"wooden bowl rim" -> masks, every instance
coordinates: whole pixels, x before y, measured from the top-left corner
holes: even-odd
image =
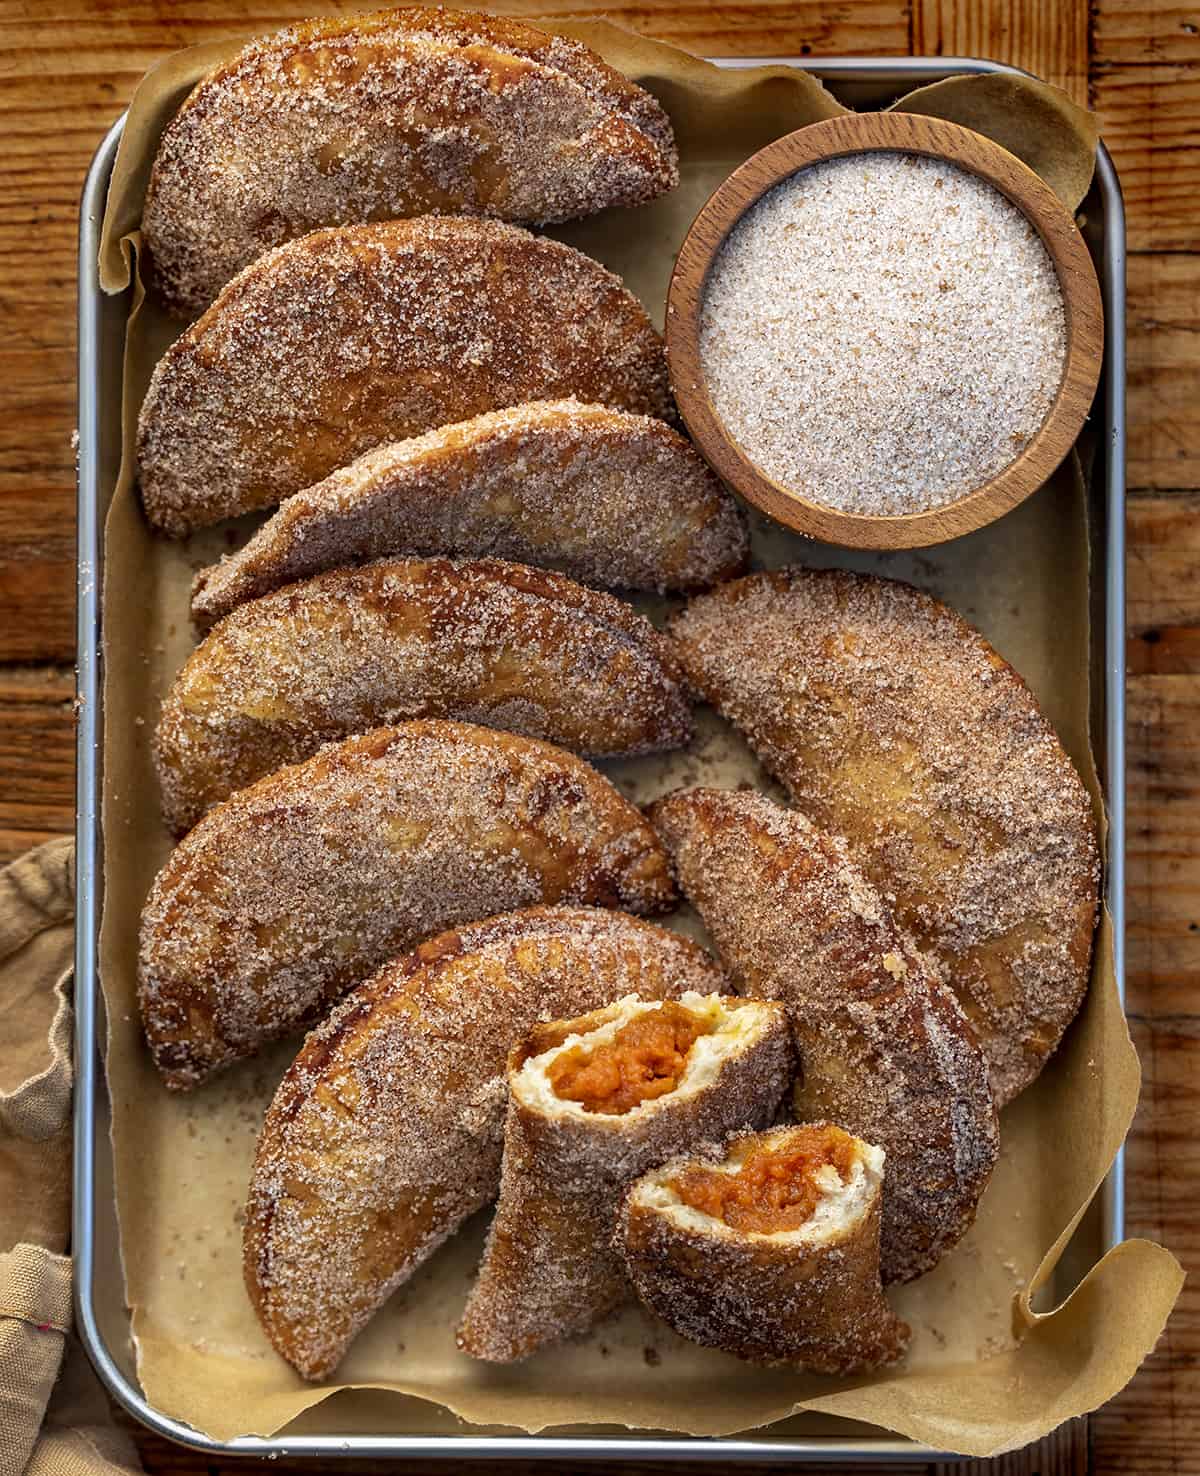
[[[925,547],[977,530],[1013,509],[1046,482],[1074,445],[1090,410],[1099,379],[1103,353],[1103,308],[1095,267],[1070,212],[1040,175],[995,141],[960,124],[916,114],[889,112],[843,115],[809,125],[769,143],[730,174],[699,211],[677,255],[668,293],[665,336],[672,389],[684,421],[702,453],[722,478],[754,505],[791,529],[842,546],[865,548]],[[814,501],[777,482],[755,465],[724,427],[711,402],[702,369],[699,342],[700,313],[710,266],[733,227],[772,187],[809,165],[856,153],[881,151],[917,154],[954,163],[990,183],[1020,209],[1039,234],[1055,268],[1064,303],[1067,343],[1062,376],[1054,399],[1039,430],[1015,458],[995,476],[952,503],[911,513],[874,515],[846,512]]]

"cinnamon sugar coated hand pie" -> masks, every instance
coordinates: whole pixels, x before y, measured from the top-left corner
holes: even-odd
[[[218,625],[192,654],[165,699],[156,735],[156,754],[167,824],[178,833],[196,822],[207,808],[283,764],[306,758],[326,741],[406,719],[447,716],[548,740],[591,755],[629,755],[679,747],[691,736],[690,710],[668,640],[626,604],[552,573],[490,559],[461,564],[439,559],[379,563],[355,570],[338,570],[242,605]]]
[[[335,566],[404,553],[444,553],[468,557],[489,554],[556,569],[593,584],[655,590],[678,590],[705,586],[743,571],[749,548],[745,520],[737,504],[685,437],[660,420],[571,400],[518,405],[373,450],[290,498],[242,548],[196,576],[192,616],[203,627],[244,601]]]
[[[511,913],[434,937],[357,988],[308,1039],[277,1090],[260,1135],[244,1226],[246,1287],[273,1347],[308,1379],[332,1373],[356,1332],[399,1284],[499,1188],[505,1100],[504,1063],[511,1044],[544,1017],[596,1008],[614,997],[666,998],[720,991],[723,979],[713,959],[688,940],[619,912],[553,906]]]
[[[612,206],[640,204],[674,187],[678,180],[678,157],[669,120],[655,99],[577,41],[547,34],[509,18],[425,8],[403,8],[308,21],[254,42],[199,81],[161,136],[141,223],[155,289],[172,311],[192,313],[204,307],[230,278],[266,250],[321,226],[439,213],[480,214],[518,223],[562,222]]]
[[[671,413],[662,343],[642,307],[614,275],[578,250],[497,221],[425,216],[418,219],[331,228],[299,238],[262,256],[231,281],[207,312],[169,347],[154,371],[138,420],[137,477],[147,518],[171,537],[251,510],[274,505],[375,446],[522,401],[571,396],[644,414]]]
[[[998,1126],[984,1055],[958,1003],[933,966],[898,926],[886,901],[854,865],[843,841],[820,832],[805,818],[754,792],[697,789],[673,793],[651,807],[651,819],[672,855],[683,891],[700,913],[736,988],[786,1004],[800,1053],[803,1074],[794,1094],[796,1114],[805,1120],[830,1120],[886,1149],[888,1169],[882,1211],[882,1273],[885,1281],[908,1280],[930,1270],[969,1228],[998,1153]]]
[[[879,1281],[881,1194],[885,1171],[885,1152],[831,1124],[815,1123],[737,1136],[716,1156],[681,1156],[637,1179],[624,1199],[615,1238],[640,1300],[683,1338],[756,1362],[800,1366],[815,1372],[846,1376],[894,1363],[906,1349],[911,1330],[890,1310]]]
[[[623,1192],[636,1176],[691,1145],[723,1139],[739,1129],[770,1123],[792,1077],[793,1061],[785,1010],[778,1004],[688,992],[671,1002],[645,1002],[629,996],[585,1016],[538,1026],[513,1050],[508,1063],[509,1099],[498,1205],[476,1283],[468,1301],[457,1340],[464,1353],[491,1362],[511,1362],[528,1356],[545,1345],[585,1331],[632,1294],[612,1237]]]
[[[328,745],[307,762],[283,768],[220,804],[177,846],[153,885],[142,914],[138,996],[150,1051],[168,1087],[192,1087],[224,1064],[255,1052],[266,1042],[314,1022],[345,991],[399,951],[448,926],[539,902],[591,902],[650,914],[668,908],[674,897],[666,856],[640,812],[585,762],[549,744],[463,723],[430,720],[408,723]]]
[[[903,583],[848,572],[793,569],[752,575],[696,598],[672,626],[682,662],[697,690],[744,733],[759,757],[813,822],[844,837],[867,878],[893,901],[896,920],[935,959],[966,1012],[987,1055],[995,1094],[1002,1105],[1035,1079],[1078,1010],[1086,992],[1098,901],[1097,844],[1090,797],[1027,685],[975,630],[942,602]]]

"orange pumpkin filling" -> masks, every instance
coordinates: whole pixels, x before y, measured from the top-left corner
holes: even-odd
[[[716,1026],[676,1002],[666,1002],[658,1009],[645,1011],[621,1027],[609,1042],[592,1046],[582,1044],[560,1054],[546,1070],[552,1089],[560,1099],[576,1102],[586,1111],[619,1116],[644,1102],[675,1091],[683,1074],[692,1045],[700,1036],[712,1033]]]
[[[730,1174],[703,1167],[688,1168],[669,1183],[682,1202],[740,1231],[767,1234],[798,1229],[809,1221],[824,1192],[816,1181],[818,1171],[831,1164],[845,1183],[855,1160],[854,1139],[838,1127],[828,1125],[796,1128],[776,1146],[757,1146],[751,1149],[737,1173]]]

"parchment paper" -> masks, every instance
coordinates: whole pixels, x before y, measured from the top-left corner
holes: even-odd
[[[455,1352],[453,1335],[487,1222],[481,1215],[393,1298],[361,1335],[330,1386],[308,1386],[266,1344],[241,1285],[240,1240],[243,1199],[260,1118],[297,1042],[241,1065],[192,1095],[167,1095],[142,1044],[135,999],[136,922],[150,882],[168,852],[148,749],[160,697],[189,650],[188,587],[192,571],[246,536],[251,520],[174,544],[152,537],[141,515],[128,466],[136,415],[154,360],[179,329],[147,302],[130,318],[125,379],[125,464],[107,517],[105,581],[105,905],[100,958],[109,1014],[108,1064],[123,1258],[141,1381],[152,1404],[218,1438],[275,1431],[339,1388],[390,1390],[398,1427],[455,1432],[454,1416],[488,1428],[631,1427],[709,1435],[746,1431],[807,1410],[874,1423],[941,1447],[979,1456],[1018,1446],[1106,1400],[1126,1382],[1158,1336],[1182,1280],[1175,1259],[1149,1242],[1128,1242],[1096,1265],[1064,1304],[1040,1317],[1032,1309],[1125,1135],[1137,1099],[1139,1071],[1116,994],[1107,921],[1099,932],[1090,997],[1044,1076],[1003,1114],[1001,1158],[972,1231],[930,1276],[893,1294],[916,1333],[908,1361],[884,1375],[846,1381],[760,1370],[686,1344],[634,1308],[586,1338],[509,1369],[480,1366]],[[1076,469],[1070,468],[1001,523],[929,553],[857,556],[811,544],[756,518],[755,553],[761,563],[835,564],[895,574],[937,592],[975,621],[1030,682],[1101,805],[1088,739],[1088,579],[1085,493]],[[670,197],[635,211],[614,211],[555,232],[616,269],[659,319],[674,253],[697,208],[729,170],[774,136],[844,110],[814,80],[780,66],[731,73],[602,22],[554,22],[655,92],[670,111],[682,149],[683,183]],[[1074,208],[1089,182],[1095,131],[1085,114],[1044,84],[956,78],[900,103],[965,121],[1023,151]],[[237,46],[220,42],[168,57],[145,78],[133,102],[112,184],[102,246],[103,284],[112,291],[129,284],[144,186],[160,129],[196,78]],[[738,737],[709,713],[691,753],[609,766],[615,780],[640,800],[690,781],[768,783]],[[354,1407],[339,1399],[322,1427],[356,1429]]]

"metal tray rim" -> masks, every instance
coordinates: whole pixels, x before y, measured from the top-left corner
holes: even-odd
[[[125,120],[123,113],[102,140],[87,174],[80,209],[78,318],[77,643],[75,1047],[73,1247],[77,1330],[99,1377],[114,1400],[148,1429],[185,1446],[211,1454],[255,1456],[380,1457],[491,1459],[660,1460],[790,1462],[875,1460],[889,1463],[957,1458],[883,1431],[878,1438],[748,1438],[511,1436],[282,1435],[217,1441],[155,1409],[118,1366],[100,1330],[94,1300],[95,1145],[98,1056],[99,985],[96,953],[100,915],[97,879],[100,833],[99,725],[101,708],[100,581],[102,543],[99,458],[100,342],[99,233],[108,181]],[[1097,179],[1103,202],[1105,225],[1102,277],[1106,307],[1105,488],[1106,521],[1104,663],[1109,841],[1106,899],[1113,926],[1114,971],[1122,1006],[1125,1000],[1124,791],[1125,703],[1125,227],[1121,189],[1111,158],[1102,142],[1097,149]],[[894,78],[899,83],[937,80],[950,74],[1022,71],[984,58],[826,57],[711,58],[720,65],[739,68],[775,63],[842,80]],[[1120,1149],[1101,1190],[1105,1247],[1113,1248],[1124,1236],[1124,1148]]]

